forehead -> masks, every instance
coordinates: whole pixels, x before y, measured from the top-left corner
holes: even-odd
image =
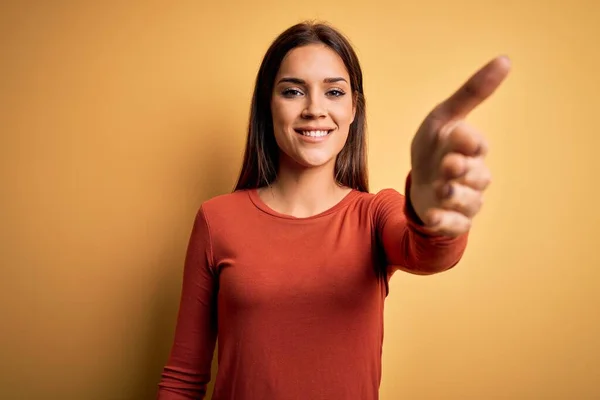
[[[343,77],[349,80],[349,75],[344,63],[340,56],[330,48],[322,44],[313,44],[295,48],[288,53],[282,61],[277,75],[278,77],[291,76],[308,80],[322,80],[329,77]]]

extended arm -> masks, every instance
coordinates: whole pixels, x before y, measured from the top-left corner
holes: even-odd
[[[409,175],[406,181],[406,197],[393,190],[384,190],[377,195],[375,207],[375,222],[379,242],[385,255],[388,272],[392,272],[397,269],[416,274],[425,275],[442,272],[456,265],[461,258],[466,248],[468,235],[467,233],[454,237],[450,237],[432,233],[426,229],[415,212],[410,201],[410,194],[411,176]]]

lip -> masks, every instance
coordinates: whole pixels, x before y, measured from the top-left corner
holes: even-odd
[[[294,130],[299,131],[331,131],[335,129],[336,128],[330,127],[316,127],[302,126],[300,127],[294,128]]]
[[[319,143],[324,141],[328,139],[336,128],[328,128],[324,127],[320,128],[308,127],[301,127],[294,129],[302,141],[309,143]],[[326,136],[314,137],[302,135],[299,131],[327,131],[328,133]]]

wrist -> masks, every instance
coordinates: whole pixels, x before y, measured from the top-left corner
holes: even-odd
[[[409,219],[410,219],[418,225],[423,226],[425,225],[422,219],[416,211],[415,204],[418,204],[418,199],[415,198],[415,192],[418,192],[418,190],[414,190],[414,185],[411,174],[410,172],[406,179],[405,190],[405,211]]]

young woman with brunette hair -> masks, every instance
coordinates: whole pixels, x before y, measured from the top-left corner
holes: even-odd
[[[280,34],[265,53],[255,84],[243,164],[234,192],[204,201],[196,215],[185,260],[181,300],[173,346],[159,385],[159,400],[203,399],[211,376],[211,362],[218,337],[218,365],[213,396],[214,400],[378,399],[384,326],[383,311],[390,277],[397,270],[426,275],[442,272],[456,265],[464,253],[472,220],[481,208],[482,195],[491,179],[484,160],[488,148],[484,137],[464,121],[467,114],[493,92],[509,72],[509,61],[501,56],[487,63],[450,97],[436,105],[417,130],[410,149],[411,171],[404,177],[397,177],[405,192],[404,196],[392,188],[369,194],[367,171],[365,100],[361,67],[353,48],[341,33],[326,24],[300,23]]]

